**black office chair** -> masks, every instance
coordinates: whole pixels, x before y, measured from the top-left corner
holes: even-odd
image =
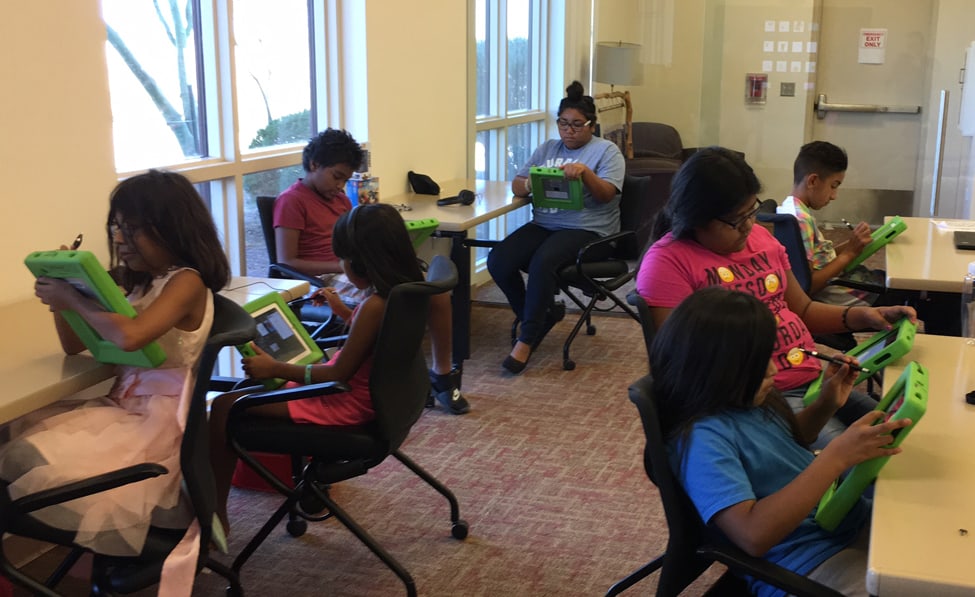
[[[205,567],[217,572],[229,581],[231,594],[243,595],[236,573],[208,556],[216,498],[213,476],[210,468],[206,400],[215,359],[222,348],[248,342],[256,336],[255,320],[231,300],[215,294],[213,324],[199,363],[180,451],[180,463],[185,490],[201,531],[198,571]],[[70,569],[87,550],[74,544],[74,533],[51,527],[32,517],[31,513],[37,510],[164,474],[167,470],[158,464],[143,463],[11,500],[5,486],[0,494],[0,532],[28,537],[73,548],[66,559],[44,583],[30,577],[14,567],[0,548],[0,568],[7,578],[39,595],[58,596],[54,589]],[[94,554],[92,573],[92,594],[130,594],[158,583],[165,559],[185,534],[185,529],[150,528],[140,556],[122,557]]]
[[[801,288],[808,294],[810,290],[812,275],[798,223],[795,217],[789,214],[771,213],[762,209],[757,216],[759,223],[771,225],[773,234],[786,250],[792,271]],[[857,343],[852,333],[813,335],[817,342],[845,352],[855,347]],[[840,278],[836,278],[829,283],[881,295],[886,289],[882,286]],[[761,205],[764,208],[768,200]]]
[[[306,274],[294,268],[278,262],[273,221],[273,208],[276,196],[257,196],[255,200],[269,258],[268,277],[301,280],[308,282],[313,289],[324,287],[324,283],[320,278]],[[308,299],[302,298],[290,302],[289,304],[314,339],[337,336],[343,332],[344,323],[333,317],[332,309],[327,305],[313,305]]]
[[[582,310],[578,320],[563,345],[563,369],[573,370],[576,363],[569,357],[570,346],[585,323],[587,336],[595,334],[597,329],[591,322],[592,311],[608,311],[614,306],[603,308],[598,306],[599,301],[608,299],[635,320],[639,322],[639,316],[625,301],[615,295],[615,291],[634,278],[638,267],[637,261],[641,248],[637,240],[637,232],[648,226],[656,214],[663,206],[665,200],[650,202],[651,177],[637,177],[626,174],[623,186],[620,207],[621,232],[601,238],[586,245],[580,249],[575,262],[562,268],[557,274],[560,290]],[[592,254],[604,254],[608,245],[612,250],[610,257],[597,261],[590,260]],[[584,302],[572,289],[580,291],[588,300]]]
[[[649,367],[649,358],[651,347],[656,331],[656,325],[649,310],[649,306],[639,293],[634,290],[627,294],[627,302],[636,308],[638,314],[647,353]]]
[[[458,502],[452,492],[402,453],[399,448],[424,408],[430,384],[421,344],[426,327],[430,296],[449,291],[457,282],[456,268],[446,257],[438,256],[432,260],[427,281],[397,285],[390,293],[374,353],[370,390],[376,418],[371,424],[355,427],[323,426],[296,423],[248,415],[246,410],[257,405],[348,391],[346,384],[328,383],[252,394],[239,398],[232,406],[228,422],[228,437],[232,447],[242,460],[286,499],[236,558],[231,568],[237,573],[275,526],[288,515],[287,531],[294,536],[301,536],[307,528],[307,521],[318,521],[334,516],[356,536],[402,580],[409,595],[416,595],[415,584],[410,574],[337,504],[328,496],[327,485],[365,474],[391,454],[444,496],[450,504],[452,537],[463,540],[468,534],[468,523],[459,518]],[[288,488],[254,457],[254,452],[267,452],[311,458],[295,480],[295,488]],[[324,508],[325,515],[312,515]]]
[[[661,570],[656,593],[658,597],[676,596],[715,562],[726,565],[729,569],[708,593],[739,596],[749,594],[746,582],[737,575],[748,575],[781,588],[790,594],[802,597],[840,597],[841,593],[761,558],[754,557],[725,541],[719,541],[706,526],[670,468],[668,453],[658,417],[656,402],[652,392],[652,377],[647,375],[634,382],[629,389],[629,397],[638,409],[646,437],[644,464],[648,477],[658,487],[666,518],[669,534],[666,552],[612,586],[607,593],[607,597],[619,594],[657,570]]]

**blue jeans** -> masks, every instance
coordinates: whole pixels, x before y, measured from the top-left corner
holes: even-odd
[[[847,401],[824,425],[815,442],[809,448],[813,450],[823,449],[830,441],[844,432],[848,426],[867,413],[875,409],[877,405],[877,401],[867,394],[853,390]],[[784,397],[794,412],[802,411],[805,407],[802,400],[810,384],[806,384],[783,392]]]
[[[579,229],[563,230],[549,230],[530,222],[519,228],[490,251],[487,262],[489,272],[499,288],[505,295],[515,315],[522,322],[518,340],[533,345],[544,332],[545,317],[558,288],[557,273],[560,268],[575,261],[580,248],[600,237],[594,232]],[[528,272],[527,286],[522,276],[521,271]],[[607,249],[607,255],[593,256],[597,259],[606,258],[610,249]]]

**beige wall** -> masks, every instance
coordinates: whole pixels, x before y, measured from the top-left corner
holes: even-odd
[[[78,0],[67,2],[5,3],[0,20],[0,53],[3,57],[0,79],[2,86],[0,118],[0,176],[3,180],[4,229],[3,256],[0,274],[6,283],[0,285],[0,305],[33,296],[33,278],[21,261],[31,251],[56,247],[71,240],[80,232],[86,233],[85,247],[107,258],[104,230],[108,191],[116,184],[112,153],[111,120],[104,55],[105,34],[97,0]]]
[[[766,188],[763,196],[780,198],[790,191],[792,161],[799,146],[812,138],[813,77],[804,73],[769,73],[768,103],[750,107],[743,103],[745,73],[760,72],[763,58],[761,40],[818,41],[809,24],[819,20],[820,0],[596,0],[596,40],[619,40],[644,44],[644,84],[629,88],[634,108],[634,120],[667,122],[678,129],[686,147],[720,144],[744,151]],[[970,0],[939,0],[932,35],[933,45],[922,58],[932,62],[930,80],[920,81],[926,101],[922,114],[924,134],[915,187],[915,213],[921,214],[928,203],[932,177],[938,94],[942,87],[951,90],[945,168],[942,180],[942,217],[968,217],[973,190],[972,175],[975,165],[971,152],[972,139],[957,134],[959,87],[957,79],[964,49],[975,37]],[[805,36],[766,34],[761,27],[765,20],[805,21]],[[779,84],[786,81],[796,82],[796,97],[780,97]],[[816,56],[800,55],[799,60],[818,60]],[[601,84],[596,91],[608,89]]]
[[[466,76],[468,59],[467,3],[455,0],[425,0],[421,2],[404,2],[400,0],[370,0],[366,9],[367,34],[369,139],[373,158],[372,173],[380,177],[382,195],[390,196],[407,191],[407,171],[413,170],[430,175],[434,180],[448,180],[466,177],[468,146],[474,142],[468,138]]]

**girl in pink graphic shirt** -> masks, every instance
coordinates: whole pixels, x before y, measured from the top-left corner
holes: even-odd
[[[903,317],[917,318],[911,307],[841,307],[812,301],[800,287],[791,271],[785,250],[764,227],[755,226],[761,185],[753,170],[738,153],[717,146],[698,151],[685,163],[674,177],[670,199],[655,223],[654,242],[644,255],[637,278],[637,290],[647,303],[655,323],[659,327],[671,312],[686,296],[699,289],[716,285],[752,294],[768,306],[775,316],[778,330],[772,359],[779,371],[774,382],[795,410],[803,409],[802,399],[810,383],[820,375],[821,367],[818,361],[803,354],[798,348],[815,349],[811,333],[831,333],[871,329],[888,329],[891,323]],[[844,430],[846,426],[877,404],[866,395],[854,392],[849,401],[823,429],[813,447],[821,447]],[[825,407],[817,400],[807,408],[820,409]]]

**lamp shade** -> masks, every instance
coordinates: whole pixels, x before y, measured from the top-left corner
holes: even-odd
[[[618,42],[597,42],[596,49],[595,81],[613,85],[638,85],[643,83],[643,70],[640,60],[640,52],[641,46],[637,44]]]

